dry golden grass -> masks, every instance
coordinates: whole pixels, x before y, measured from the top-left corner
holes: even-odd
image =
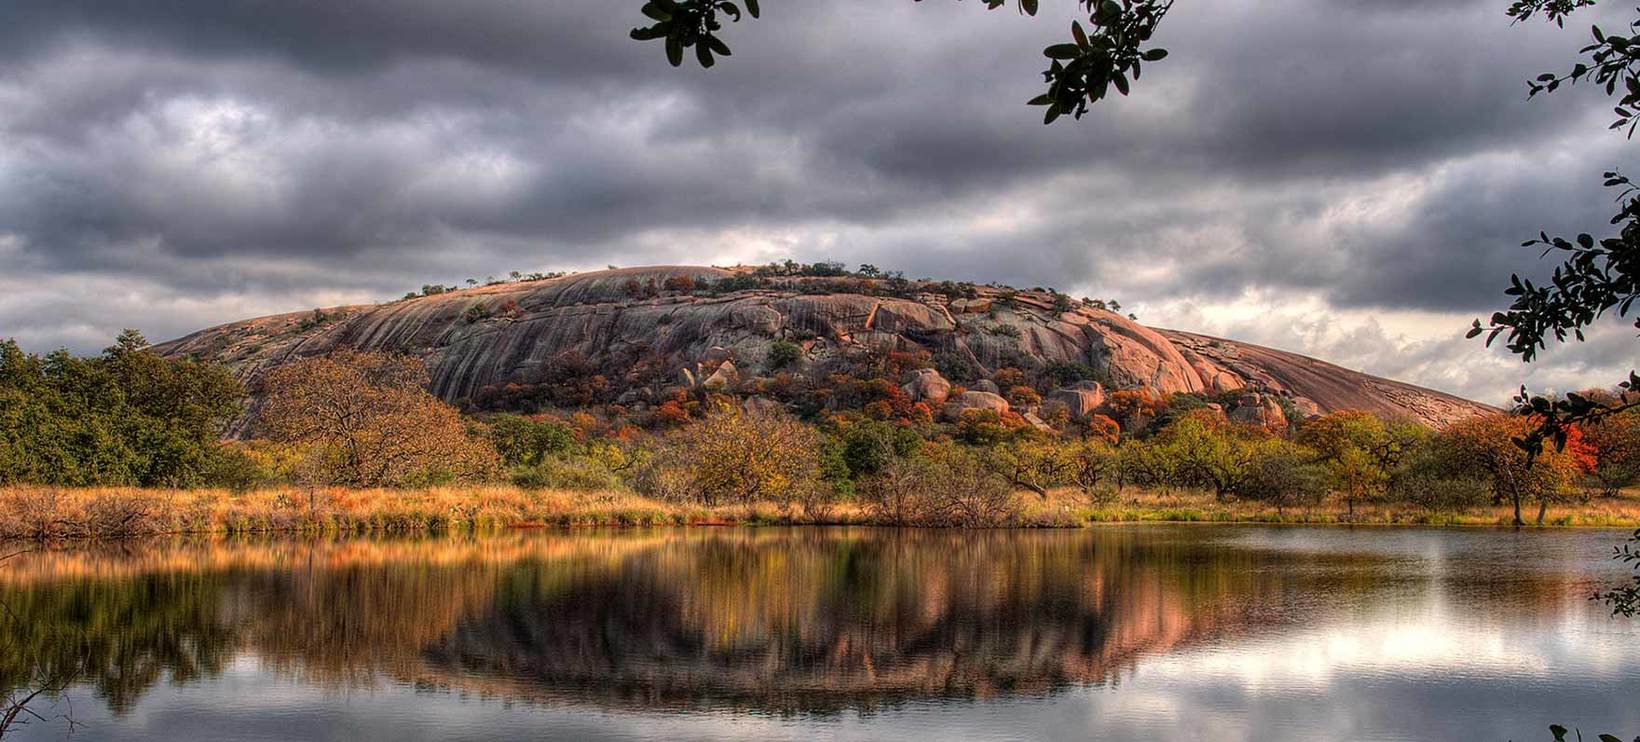
[[[1198,490],[1146,489],[1130,488],[1110,502],[1094,503],[1069,490],[1054,491],[1049,498],[1028,497],[1024,521],[1034,525],[1082,525],[1093,523],[1164,521],[1189,522],[1230,522],[1474,526],[1509,526],[1514,514],[1510,505],[1488,506],[1457,511],[1431,511],[1410,503],[1358,503],[1352,520],[1342,498],[1330,498],[1313,508],[1291,508],[1281,511],[1262,503],[1245,501],[1218,502],[1211,493]],[[1543,525],[1547,526],[1600,527],[1640,527],[1640,489],[1630,489],[1613,498],[1591,498],[1550,504]],[[1522,510],[1529,524],[1536,519],[1537,507],[1535,502]]]
[[[463,529],[484,530],[539,526],[747,525],[768,524],[871,524],[870,511],[861,503],[843,501],[819,516],[774,503],[709,508],[664,502],[622,492],[596,493],[523,489],[507,486],[461,486],[417,490],[273,489],[239,493],[223,490],[174,490],[119,488],[0,487],[0,538],[118,538],[181,533],[414,533]],[[1020,525],[1030,527],[1079,527],[1100,523],[1167,521],[1197,522],[1345,523],[1343,502],[1328,501],[1314,508],[1279,511],[1255,502],[1218,502],[1207,492],[1131,488],[1107,502],[1091,502],[1066,489],[1044,498],[1022,492]],[[1431,512],[1406,504],[1359,505],[1353,523],[1427,525],[1509,525],[1513,513],[1508,507],[1487,507],[1458,512]],[[1551,505],[1544,525],[1569,526],[1640,527],[1640,491],[1629,490],[1616,497]]]

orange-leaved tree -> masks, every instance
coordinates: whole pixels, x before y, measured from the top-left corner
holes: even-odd
[[[469,434],[457,410],[427,392],[428,373],[420,361],[404,355],[344,349],[325,357],[310,358],[276,369],[262,381],[263,405],[259,417],[263,432],[275,440],[308,445],[312,450],[312,472],[324,483],[361,487],[399,486],[419,482],[479,478],[493,472],[498,457],[489,442]]]
[[[1534,418],[1496,413],[1471,417],[1452,423],[1432,439],[1438,459],[1450,467],[1459,468],[1490,479],[1494,495],[1513,504],[1515,525],[1524,525],[1521,510],[1524,501],[1534,498],[1539,502],[1538,523],[1543,523],[1548,502],[1566,491],[1580,472],[1579,459],[1567,450],[1546,447],[1534,457],[1518,442],[1541,423]]]

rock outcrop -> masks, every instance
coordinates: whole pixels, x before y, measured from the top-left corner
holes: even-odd
[[[701,267],[652,267],[592,272],[539,281],[505,283],[372,305],[350,306],[252,319],[208,329],[156,346],[160,353],[224,362],[254,389],[256,380],[279,365],[346,347],[406,352],[427,362],[433,394],[457,403],[554,378],[600,377],[605,401],[650,399],[676,384],[732,387],[741,379],[773,374],[770,348],[781,340],[802,348],[800,366],[816,367],[897,353],[927,353],[946,367],[963,367],[978,373],[971,379],[918,376],[895,380],[913,397],[937,405],[952,383],[967,384],[1002,367],[1069,365],[1088,368],[1107,384],[1057,398],[1081,414],[1100,404],[1104,389],[1147,388],[1161,394],[1188,392],[1212,395],[1244,389],[1291,403],[1306,414],[1339,409],[1362,409],[1437,425],[1488,409],[1460,398],[1348,370],[1291,353],[1191,333],[1148,328],[1126,317],[1084,304],[1066,309],[1047,293],[962,284],[962,295],[951,295],[948,284],[841,278],[753,278],[743,271]]]
[[[1073,386],[1055,390],[1048,395],[1047,400],[1063,404],[1073,420],[1085,421],[1092,417],[1100,407],[1104,405],[1106,398],[1103,386],[1097,382],[1081,382]]]
[[[910,380],[901,388],[913,402],[925,402],[932,406],[942,404],[948,396],[952,385],[936,369],[919,369],[912,372]]]

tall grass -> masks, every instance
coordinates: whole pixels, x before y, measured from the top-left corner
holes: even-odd
[[[793,504],[767,503],[712,507],[661,501],[623,492],[583,492],[525,489],[508,486],[455,486],[410,490],[321,488],[313,489],[281,488],[252,491],[26,487],[0,488],[0,539],[119,539],[163,534],[350,533],[416,533],[532,527],[710,525],[874,524],[872,512],[859,502],[843,501],[817,515]],[[1344,522],[1342,504],[1329,501],[1313,508],[1279,510],[1254,502],[1219,502],[1206,492],[1129,489],[1112,501],[1090,502],[1067,490],[1052,492],[1046,499],[1030,493],[1017,494],[1021,527],[1060,528],[1122,522],[1231,522],[1328,524]],[[1405,504],[1358,507],[1355,523],[1423,525],[1508,525],[1512,514],[1507,507],[1480,507],[1457,512],[1436,512]],[[1628,491],[1620,497],[1551,506],[1546,526],[1640,527],[1640,492]]]

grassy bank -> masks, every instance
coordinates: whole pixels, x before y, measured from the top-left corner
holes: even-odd
[[[218,490],[0,488],[0,539],[119,538],[178,533],[411,533],[466,529],[487,530],[524,527],[697,525],[873,524],[873,512],[861,503],[843,502],[820,514],[772,503],[715,507],[669,503],[621,492],[588,493],[495,486],[436,488],[418,490],[274,489],[240,493]],[[1505,507],[1485,507],[1456,512],[1434,512],[1403,504],[1358,506],[1354,519],[1347,518],[1342,502],[1327,502],[1315,508],[1282,511],[1254,502],[1220,502],[1203,492],[1129,489],[1112,503],[1090,503],[1066,491],[1044,498],[1022,492],[1018,525],[1026,527],[1075,527],[1118,522],[1230,522],[1500,526],[1510,523],[1511,511]],[[1545,526],[1640,527],[1640,492],[1629,491],[1618,497],[1555,504],[1548,510]]]

